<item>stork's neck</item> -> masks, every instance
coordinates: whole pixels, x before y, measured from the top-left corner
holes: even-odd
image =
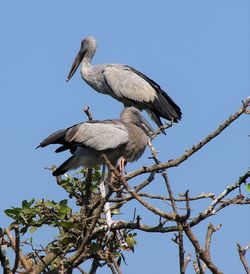
[[[93,48],[89,48],[84,55],[82,62],[83,65],[87,67],[90,67],[91,66],[91,62],[94,55],[95,55],[96,49],[94,46]]]
[[[90,69],[91,67],[91,62],[93,57],[95,53],[95,49],[89,49],[85,54],[82,61],[81,69],[81,73],[82,75],[86,75]]]
[[[82,61],[81,68],[81,74],[83,78],[85,78],[90,70],[92,65],[91,64],[91,58],[86,58],[86,56],[85,56]]]

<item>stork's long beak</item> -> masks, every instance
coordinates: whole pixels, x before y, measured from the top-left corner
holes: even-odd
[[[85,54],[85,51],[81,48],[76,57],[73,63],[69,73],[67,77],[67,78],[66,82],[70,80],[79,66],[82,61]]]
[[[141,125],[146,134],[150,137],[154,134],[154,129],[152,127],[145,118],[141,117]]]

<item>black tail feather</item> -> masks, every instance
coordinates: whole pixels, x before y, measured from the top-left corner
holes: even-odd
[[[78,159],[78,157],[74,155],[72,156],[64,162],[52,173],[54,177],[55,176],[59,176],[64,174],[68,171],[72,169],[75,169],[79,167],[80,165]]]

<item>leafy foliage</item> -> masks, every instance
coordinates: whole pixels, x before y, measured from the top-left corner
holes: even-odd
[[[96,218],[96,230],[90,235],[83,252],[84,255],[82,261],[98,258],[98,267],[115,262],[119,265],[125,260],[123,253],[125,251],[134,251],[136,233],[130,233],[131,229],[123,229],[118,232],[120,233],[108,231],[105,223],[106,221],[103,214],[103,207],[98,214],[98,210],[102,199],[100,194],[99,185],[101,178],[99,165],[93,169],[89,170],[86,169],[78,171],[73,177],[66,173],[63,177],[57,177],[57,184],[65,190],[68,195],[68,199],[64,199],[60,201],[46,200],[42,199],[38,200],[32,199],[28,201],[24,200],[20,207],[13,207],[4,211],[6,215],[14,221],[10,224],[10,229],[14,229],[18,227],[19,232],[30,237],[30,233],[35,233],[38,228],[46,225],[58,229],[58,235],[54,235],[55,240],[42,249],[35,249],[33,243],[33,239],[26,240],[25,244],[30,246],[31,250],[29,254],[29,266],[34,267],[39,258],[45,256],[47,251],[63,253],[64,261],[69,250],[77,250],[90,230],[94,218]],[[61,257],[54,260],[48,268],[55,269],[61,264]],[[75,199],[77,207],[75,211],[68,205],[70,199]],[[122,213],[119,208],[114,208],[111,215],[118,215]]]

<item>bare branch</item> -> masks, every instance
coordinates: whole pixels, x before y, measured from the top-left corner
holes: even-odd
[[[20,237],[18,225],[16,225],[18,224],[14,225],[15,237],[15,260],[14,265],[12,271],[12,273],[16,273],[16,271],[18,267],[20,256],[19,257],[20,245]]]
[[[91,266],[89,273],[90,274],[95,274],[97,269],[99,266],[99,261],[96,259],[94,259]]]
[[[0,258],[1,264],[3,268],[4,272],[4,274],[11,274],[10,264],[9,259],[6,253],[7,248],[7,244],[4,238],[4,234],[2,229],[0,227]]]
[[[161,174],[164,179],[168,192],[172,208],[175,215],[177,215],[177,208],[175,202],[173,193],[168,179],[167,173],[165,171]]]
[[[191,254],[188,254],[184,261],[183,268],[184,274],[186,270],[188,265],[191,260]]]
[[[206,237],[205,248],[205,252],[210,259],[211,259],[210,250],[212,235],[215,232],[219,230],[222,226],[221,224],[216,227],[213,226],[212,223],[209,223],[208,225]]]
[[[149,167],[145,166],[137,170],[132,172],[126,176],[124,177],[127,181],[141,174],[150,172],[154,172],[165,169],[178,166],[181,163],[185,161],[196,152],[202,148],[205,145],[217,136],[224,130],[233,122],[237,119],[243,114],[244,114],[250,102],[250,97],[248,97],[243,104],[243,106],[234,114],[229,116],[229,118],[220,125],[216,130],[211,133],[206,137],[195,145],[192,146],[192,148],[188,149],[183,155],[178,158],[174,160],[171,160],[167,162],[150,166]]]
[[[19,253],[18,255],[23,266],[26,271],[29,271],[30,268],[28,263],[25,257],[22,253],[21,249],[18,248],[18,246],[16,246],[16,242],[13,238],[12,236],[9,228],[8,228],[4,231],[6,231],[6,235],[8,236],[9,240],[14,251]]]
[[[250,274],[250,269],[246,260],[245,255],[249,248],[250,248],[250,244],[249,244],[244,248],[241,247],[239,243],[237,243],[237,247],[240,258],[241,261],[247,274]]]
[[[212,273],[217,274],[223,274],[213,263],[211,260],[211,258],[209,258],[205,252],[201,247],[197,239],[190,228],[190,227],[186,222],[183,226],[185,232],[190,241],[193,245],[195,249],[199,256],[211,271]]]
[[[211,260],[210,249],[211,244],[212,234],[220,229],[222,225],[221,224],[216,227],[213,226],[212,223],[209,223],[208,225],[206,237],[205,246],[205,252],[207,257]],[[204,263],[202,267],[202,272],[205,273],[206,267],[207,267],[205,263]]]
[[[183,239],[183,228],[180,223],[178,226],[179,231],[178,236],[178,241],[177,241],[179,249],[179,256],[180,268],[180,272],[181,274],[185,274],[185,264],[184,266],[185,259],[184,257],[185,253]]]
[[[214,214],[215,213],[214,209],[222,200],[222,199],[234,190],[238,188],[244,183],[246,182],[246,181],[250,176],[250,171],[248,171],[242,176],[241,176],[235,184],[227,187],[222,193],[217,196],[217,197],[211,204],[207,209],[202,212],[189,223],[190,227],[191,227],[197,224],[208,217]]]
[[[173,126],[174,123],[172,122],[168,122],[170,123],[167,123],[157,128],[153,135],[151,137],[152,140],[158,135],[162,133],[161,129],[162,130],[163,129],[167,129]]]
[[[93,120],[93,118],[92,114],[89,109],[90,109],[89,106],[85,106],[83,110],[87,116],[89,121]]]
[[[102,157],[105,161],[108,167],[115,175],[121,182],[125,187],[128,192],[140,203],[146,208],[155,214],[160,216],[169,220],[174,220],[175,216],[174,214],[162,211],[148,203],[144,200],[130,187],[125,179],[110,162],[106,156],[106,155],[103,154]]]

